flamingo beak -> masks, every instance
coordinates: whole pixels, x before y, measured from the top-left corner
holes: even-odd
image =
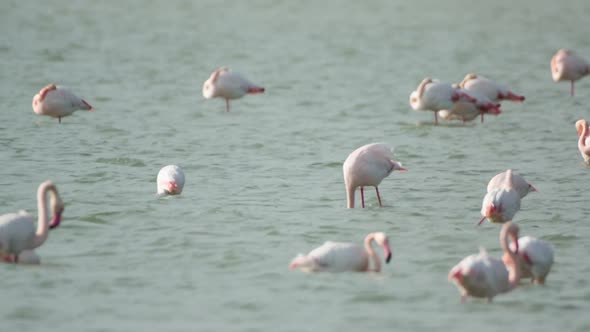
[[[59,226],[61,222],[61,216],[63,211],[63,207],[60,211],[56,211],[51,222],[50,221],[49,229],[53,229]]]
[[[407,169],[406,168],[400,167],[400,168],[396,170],[400,171],[404,172],[402,171],[407,171]]]
[[[385,262],[388,263],[389,263],[392,257],[392,252],[388,243],[387,242],[384,246],[385,258]]]
[[[534,192],[538,192],[538,191],[534,186],[530,185],[529,186],[530,191]]]
[[[517,95],[510,91],[509,91],[506,96],[505,99],[511,100],[515,102],[522,102],[526,99],[525,98],[524,96]]]
[[[487,216],[483,216],[478,223],[477,226],[479,226],[485,221],[486,217]]]
[[[88,110],[92,112],[92,111],[96,110],[93,107],[84,100],[82,98],[82,103],[86,106]]]

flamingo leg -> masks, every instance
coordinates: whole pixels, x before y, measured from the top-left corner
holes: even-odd
[[[364,188],[362,187],[360,188],[361,198],[361,204],[362,208],[365,208],[364,195]]]
[[[437,113],[439,113],[435,111],[434,113],[435,121],[435,125],[438,125],[438,117]]]
[[[375,188],[379,204],[380,207],[382,207],[382,204],[378,188],[376,185]]]
[[[570,90],[572,98],[574,95],[574,82],[572,79],[571,84],[571,88]]]
[[[229,112],[230,111],[229,104],[229,99],[226,99],[226,112]]]
[[[58,117],[58,120],[61,125],[61,117]]]
[[[466,300],[467,296],[465,295],[461,295],[460,301],[462,304],[466,302]]]
[[[484,123],[484,113],[481,113],[481,123]]]

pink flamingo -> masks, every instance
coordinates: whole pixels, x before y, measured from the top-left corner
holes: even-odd
[[[509,237],[517,242],[519,229],[517,225],[511,222],[504,224],[500,233],[500,241],[504,254],[503,260],[489,256],[485,249],[481,248],[479,254],[470,255],[462,260],[450,270],[448,277],[449,281],[455,283],[461,294],[461,301],[463,304],[468,296],[480,298],[486,298],[490,303],[495,295],[507,292],[517,287],[520,277],[520,262],[516,253],[510,250],[509,245]]]
[[[579,136],[578,144],[578,148],[584,160],[588,164],[590,164],[590,132],[588,123],[583,119],[577,121],[575,125],[577,132]]]
[[[561,49],[551,58],[551,69],[552,77],[555,82],[564,81],[571,81],[571,88],[570,90],[571,96],[574,96],[574,82],[590,74],[590,64],[582,58],[574,54],[571,50],[565,49]]]
[[[246,94],[257,94],[265,92],[264,88],[254,84],[249,81],[237,72],[230,71],[227,67],[222,67],[213,72],[208,80],[205,81],[203,87],[203,96],[207,99],[218,97],[226,99],[226,110],[228,113],[230,109],[229,102],[230,99],[237,99],[242,97]]]
[[[548,242],[529,236],[519,237],[517,243],[511,243],[510,248],[515,251],[518,247],[517,253],[521,269],[520,270],[521,278],[531,278],[532,283],[540,284],[544,284],[547,276],[551,269],[554,259],[554,252],[552,247]],[[504,262],[510,261],[511,258],[506,256],[506,253],[503,258]]]
[[[185,180],[184,172],[179,166],[175,165],[167,165],[160,170],[157,176],[157,195],[177,195],[181,194],[184,186]]]
[[[61,86],[57,86],[54,84],[49,84],[40,90],[33,98],[32,106],[35,114],[44,115],[58,118],[59,123],[61,123],[61,118],[69,115],[78,110],[85,110],[94,111],[93,107],[86,102],[85,100],[78,97],[69,90]]]
[[[508,100],[516,102],[523,102],[526,98],[513,92],[504,85],[491,80],[481,75],[471,73],[466,75],[459,85],[462,89],[465,89],[471,92],[475,91],[487,97],[493,102],[497,102],[505,100]]]
[[[402,167],[400,163],[394,161],[392,149],[389,145],[382,143],[372,143],[360,147],[350,153],[343,164],[343,172],[345,185],[347,196],[347,208],[354,208],[355,204],[355,192],[357,187],[360,187],[361,198],[361,202],[363,209],[365,207],[364,198],[364,186],[371,186],[375,187],[380,208],[383,205],[379,193],[378,186],[384,178],[389,176],[393,170],[406,171],[406,169]]]
[[[364,247],[351,243],[344,243],[327,241],[321,246],[313,250],[306,255],[299,254],[294,258],[290,264],[289,269],[294,269],[298,268],[304,271],[318,272],[321,271],[335,272],[356,271],[362,272],[367,271],[379,272],[381,268],[380,260],[372,247],[372,243],[375,242],[383,248],[386,264],[390,261],[392,256],[387,235],[381,232],[369,233],[365,238],[364,243]],[[369,258],[373,261],[374,265],[373,270],[369,270]]]
[[[475,103],[459,101],[455,103],[451,109],[438,111],[438,115],[445,120],[462,120],[465,124],[465,122],[474,120],[479,115],[483,124],[484,120],[484,114],[498,115],[501,114],[500,104],[495,103],[485,96],[475,91],[471,91],[460,89],[464,93],[468,94],[476,99]],[[458,85],[453,84],[453,87],[458,88]]]
[[[414,110],[429,111],[433,111],[436,125],[438,124],[438,111],[451,109],[456,102],[463,101],[475,103],[476,99],[469,95],[455,88],[450,84],[437,81],[430,78],[425,78],[419,85],[416,90],[411,93],[410,98],[410,105]]]
[[[38,212],[38,220],[36,228],[32,216],[22,210],[17,213],[3,214],[0,218],[0,256],[6,261],[17,263],[19,254],[25,250],[32,250],[42,245],[48,237],[48,232],[50,227],[57,227],[60,223],[64,205],[55,185],[51,181],[47,181],[40,184],[37,192]],[[50,197],[50,202],[52,210],[54,214],[52,222],[48,223],[47,208],[47,200],[46,196],[49,191]]]
[[[481,213],[483,217],[477,225],[481,225],[486,218],[494,223],[503,223],[511,220],[520,208],[521,196],[515,186],[515,178],[511,170],[507,170],[505,175],[503,177],[503,182],[494,182],[494,188],[490,188],[490,184],[488,184],[488,188],[492,190],[487,192],[483,200],[482,205]]]
[[[513,187],[518,193],[521,199],[525,197],[529,192],[537,192],[537,190],[534,186],[530,184],[520,175],[515,173],[510,169],[507,170],[496,175],[489,181],[487,188],[487,192],[491,192],[496,189],[508,189],[504,186],[511,183]]]

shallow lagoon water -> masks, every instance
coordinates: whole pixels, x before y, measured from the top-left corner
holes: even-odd
[[[588,58],[590,53],[585,26],[590,9],[583,1],[467,2],[407,1],[301,1],[132,1],[117,3],[55,1],[45,4],[5,0],[0,16],[0,57],[2,64],[0,98],[1,213],[25,209],[35,214],[37,185],[48,178],[55,181],[66,203],[63,223],[38,251],[44,263],[40,266],[1,265],[4,328],[12,330],[111,331],[343,331],[359,330],[399,331],[496,331],[500,329],[586,331],[590,329],[587,245],[590,232],[585,181],[589,174],[576,148],[575,120],[589,117],[590,80],[577,82],[576,98],[569,98],[569,85],[552,83],[548,62],[558,48],[569,47]],[[527,196],[515,220],[523,233],[549,240],[556,249],[556,262],[545,287],[527,285],[495,299],[491,305],[475,299],[461,306],[457,289],[446,280],[450,267],[482,246],[500,256],[497,225],[475,226],[488,179],[509,167],[518,171],[540,191]],[[410,93],[426,75],[449,81],[458,81],[472,71],[500,80],[528,99],[522,104],[505,103],[503,115],[486,118],[485,123],[432,125],[432,113],[411,111],[408,101]],[[395,256],[380,274],[306,274],[287,270],[290,259],[329,240],[361,242],[367,233],[379,230],[388,233]],[[379,209],[373,190],[367,190],[368,209],[346,210],[341,164],[357,146],[378,141],[390,143],[408,172],[391,174],[379,187],[386,207]],[[232,112],[225,113],[223,100],[203,100],[200,86],[215,68],[228,65],[268,89],[264,95],[250,96],[232,103]],[[49,81],[67,85],[96,108],[94,113],[77,112],[61,121],[32,114],[31,97]],[[173,163],[183,166],[187,180],[182,196],[158,199],[155,194],[155,177],[161,166]]]

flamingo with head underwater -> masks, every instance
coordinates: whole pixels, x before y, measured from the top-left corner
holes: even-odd
[[[392,149],[389,145],[382,143],[372,143],[360,147],[353,151],[346,159],[343,164],[343,173],[347,198],[347,208],[355,208],[355,194],[356,188],[360,187],[361,199],[361,206],[365,208],[364,195],[364,186],[374,186],[375,188],[380,208],[382,203],[378,188],[378,186],[384,178],[388,176],[395,170],[402,171],[406,171],[399,162],[394,161]]]
[[[177,195],[181,194],[185,183],[185,176],[183,170],[179,166],[175,165],[167,165],[160,170],[157,176],[157,194],[161,196],[166,195]]]

